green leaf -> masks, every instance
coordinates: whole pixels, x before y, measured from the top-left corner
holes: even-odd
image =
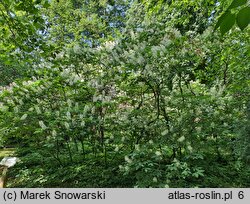
[[[40,4],[42,0],[36,0],[35,3],[36,4]]]
[[[17,10],[18,11],[25,10],[24,7],[24,3],[22,2],[18,4],[15,6],[16,11]]]
[[[223,18],[220,24],[220,30],[222,35],[223,35],[231,29],[235,22],[235,15],[230,12],[226,12],[225,15],[224,17],[223,15]]]
[[[247,0],[233,0],[233,1],[229,7],[228,9],[230,9],[238,7],[243,5],[247,3]]]
[[[222,14],[219,18],[215,26],[215,31],[219,26],[220,28],[220,26],[222,22],[226,17],[228,14],[228,12],[226,12]]]
[[[43,5],[43,7],[47,9],[48,8],[50,7],[50,4],[47,0]]]
[[[237,16],[236,20],[237,24],[241,30],[245,30],[243,29],[246,28],[250,22],[250,7],[246,7],[242,9],[241,9],[237,15]]]

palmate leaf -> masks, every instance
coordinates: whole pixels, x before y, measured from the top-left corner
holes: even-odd
[[[239,7],[246,4],[247,2],[247,0],[233,0],[229,7],[228,8],[225,12],[225,13],[221,15],[217,22],[215,26],[215,31],[219,26],[220,28],[221,34],[223,35],[231,29],[235,22],[235,20],[237,21],[237,25],[243,30],[249,23],[250,16],[249,7],[246,7],[240,10],[237,15],[237,19],[235,15],[231,13],[231,9]]]
[[[247,0],[233,0],[233,1],[229,7],[228,8],[228,9],[232,9],[243,5],[247,3]]]
[[[220,24],[219,25],[222,36],[223,35],[232,28],[232,27],[235,23],[235,14],[232,14],[231,12],[227,12],[223,14],[219,20],[220,20]],[[218,22],[219,24],[219,21]]]
[[[243,30],[247,27],[250,22],[250,7],[246,7],[242,9],[241,9],[237,15],[237,16],[236,20],[237,24],[241,30]]]
[[[228,19],[231,19],[232,21],[232,15],[230,11],[227,11],[221,15],[218,20],[215,26],[215,30],[223,24],[225,24]]]

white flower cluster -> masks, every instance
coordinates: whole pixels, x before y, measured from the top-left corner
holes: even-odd
[[[25,114],[19,119],[21,120],[25,120],[26,119],[28,115],[26,114]]]
[[[99,50],[105,49],[106,50],[110,50],[115,49],[113,48],[117,45],[117,41],[107,41],[102,45],[97,47],[96,50],[101,51]]]
[[[165,46],[161,45],[157,46],[153,46],[151,47],[151,51],[154,57],[157,57],[158,56],[158,52],[161,56],[163,56],[166,50]]]
[[[71,127],[70,126],[68,122],[64,122],[64,125],[67,130]]]
[[[71,86],[79,82],[83,82],[84,81],[84,77],[82,75],[75,73],[72,69],[68,68],[65,68],[60,74],[60,76],[64,78],[66,82],[68,82]]]
[[[4,112],[6,112],[8,110],[8,106],[6,106],[2,103],[0,101],[0,110]]]
[[[125,161],[128,163],[132,163],[132,161],[126,154],[125,159]]]
[[[52,130],[52,136],[55,137],[57,136],[57,134],[56,130]]]
[[[47,128],[43,121],[39,121],[39,124],[42,129],[46,129]]]
[[[185,140],[185,136],[181,136],[177,141],[179,142],[183,142]]]
[[[93,79],[88,82],[88,86],[92,87],[96,89],[101,89],[103,86],[103,84],[97,80],[95,79]]]
[[[68,120],[71,120],[71,113],[68,111],[67,110],[66,117]]]
[[[85,127],[85,121],[82,121],[80,125],[82,126],[80,127]]]
[[[41,114],[42,113],[40,107],[36,105],[37,106],[34,106],[35,109],[37,114]]]

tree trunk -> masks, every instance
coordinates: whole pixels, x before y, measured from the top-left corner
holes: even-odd
[[[6,184],[7,176],[8,167],[4,166],[0,166],[0,169],[2,169],[2,174],[0,178],[0,188],[4,188]]]

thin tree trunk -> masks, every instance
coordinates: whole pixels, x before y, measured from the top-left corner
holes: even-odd
[[[85,152],[84,143],[82,139],[79,141],[81,142],[82,150],[83,157],[85,160]]]
[[[67,140],[67,145],[69,156],[71,162],[73,162],[73,159],[71,150],[69,142]]]
[[[4,188],[6,185],[7,179],[7,175],[8,167],[4,166],[2,166],[3,168],[2,172],[2,176],[0,178],[0,188]]]

